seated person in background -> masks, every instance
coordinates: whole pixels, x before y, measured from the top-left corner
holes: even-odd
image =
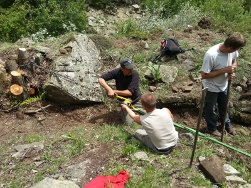
[[[136,108],[141,107],[139,102],[141,94],[139,87],[140,80],[139,75],[139,73],[135,70],[134,69],[135,65],[132,59],[128,58],[125,58],[120,61],[120,67],[110,71],[109,72],[104,74],[100,77],[98,79],[99,84],[104,88],[106,89],[108,97],[114,98],[117,95],[130,99],[132,103]],[[122,117],[124,122],[129,125],[133,123],[133,119],[130,117],[126,111],[122,109]],[[107,81],[111,80],[114,79],[116,85],[116,89],[111,88],[106,82]]]
[[[156,108],[156,97],[151,93],[146,93],[141,96],[141,103],[142,107],[147,113],[144,115],[137,115],[126,105],[122,103],[122,108],[126,110],[132,119],[138,124],[142,125],[143,129],[138,129],[135,134],[138,139],[139,140],[154,151],[160,154],[166,154],[170,153],[173,148],[177,145],[178,141],[178,133],[175,129],[173,122],[173,116],[169,109],[165,108],[159,109]]]

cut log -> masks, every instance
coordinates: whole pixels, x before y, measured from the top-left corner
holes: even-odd
[[[13,84],[17,84],[21,86],[23,86],[23,79],[21,73],[18,71],[11,71],[11,77],[12,75],[11,83]]]
[[[18,65],[16,61],[17,60],[7,60],[5,63],[6,72],[9,73],[12,71],[17,71],[18,69]]]
[[[23,64],[28,61],[29,55],[26,49],[24,48],[19,48],[18,51],[18,64]]]
[[[10,91],[13,95],[21,95],[23,92],[23,87],[17,84],[13,84],[12,86],[11,84]]]
[[[35,93],[35,89],[33,88],[29,88],[29,93],[30,95],[34,95]]]

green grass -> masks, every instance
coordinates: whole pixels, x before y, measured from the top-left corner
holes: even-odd
[[[181,139],[177,148],[176,147],[170,155],[159,155],[155,154],[145,146],[136,141],[127,140],[127,133],[124,131],[129,128],[124,125],[112,125],[104,124],[100,126],[95,126],[86,128],[84,125],[77,125],[69,129],[61,136],[44,135],[42,136],[29,134],[13,142],[17,137],[13,138],[9,138],[8,147],[12,146],[23,140],[23,143],[28,143],[46,140],[46,144],[43,152],[40,157],[44,162],[42,166],[38,168],[26,161],[18,162],[11,159],[7,156],[0,156],[0,160],[6,162],[2,162],[1,167],[4,172],[0,179],[8,187],[15,187],[17,182],[24,187],[28,183],[26,177],[33,177],[33,181],[37,182],[49,175],[55,174],[63,164],[67,164],[74,157],[76,157],[88,151],[87,147],[91,144],[94,147],[104,145],[113,145],[108,161],[105,165],[105,169],[101,175],[116,175],[121,170],[126,170],[131,176],[129,180],[126,184],[126,188],[141,187],[157,187],[173,187],[175,177],[179,177],[189,186],[194,186],[211,187],[211,182],[203,176],[201,172],[196,170],[196,168],[188,168],[193,146],[185,141]],[[199,138],[196,148],[194,162],[200,156],[208,157],[214,155],[221,155],[222,149],[228,157],[230,150],[210,141]],[[245,161],[239,160],[237,156],[235,159],[222,158],[225,163],[229,163],[243,174],[243,178],[247,180],[251,178],[248,168]],[[149,161],[132,160],[130,155],[143,150],[149,156]],[[250,143],[248,136],[236,137],[237,144],[245,142]],[[16,179],[9,180],[10,162],[16,166],[11,170]],[[130,131],[134,131],[141,126],[134,124],[130,127]],[[33,174],[31,173],[32,169],[38,169],[38,172]],[[1,147],[1,151],[5,151],[7,147]],[[225,137],[226,142],[232,138]],[[177,129],[180,133],[182,130]],[[178,186],[176,181],[176,186]]]
[[[83,124],[70,127],[66,130],[54,130],[51,127],[50,133],[43,135],[39,133],[28,133],[21,136],[17,135],[6,138],[6,143],[0,147],[0,153],[4,154],[10,151],[16,145],[43,141],[45,146],[44,150],[40,157],[45,162],[38,169],[37,173],[31,173],[31,170],[36,168],[33,163],[26,161],[17,161],[13,159],[8,155],[0,155],[1,167],[3,173],[0,178],[0,182],[11,188],[17,188],[24,187],[30,183],[30,176],[32,182],[37,182],[48,176],[56,173],[64,165],[81,155],[87,153],[90,149],[102,146],[111,146],[112,149],[109,154],[108,162],[104,164],[105,168],[101,175],[117,175],[118,171],[124,169],[132,176],[126,184],[126,188],[140,188],[179,187],[179,180],[186,183],[187,187],[210,187],[213,185],[195,168],[188,168],[193,145],[181,139],[178,146],[170,155],[156,155],[143,145],[126,139],[128,134],[124,130],[129,128],[123,125],[111,124],[95,125],[87,127]],[[134,20],[130,19],[118,25],[118,32],[117,39],[121,39],[127,36],[134,38],[134,43],[127,44],[125,48],[119,49],[115,49],[111,47],[110,40],[104,40],[100,47],[108,57],[114,52],[118,52],[121,57],[133,57],[134,61],[138,64],[137,68],[140,72],[142,93],[148,90],[148,80],[144,78],[144,69],[141,67],[147,67],[149,60],[153,59],[159,52],[160,39],[171,34],[166,30],[171,26],[179,24],[177,20],[181,19],[180,15],[178,18],[148,20],[141,25]],[[210,141],[199,138],[197,144],[194,161],[200,156],[208,157],[213,155],[222,156],[222,152],[224,152],[222,159],[224,163],[229,163],[239,171],[241,172],[245,180],[251,180],[250,170],[246,164],[251,160],[238,153]],[[244,75],[249,77],[250,61],[250,43],[241,52],[241,57],[245,60],[241,60],[237,71],[239,81]],[[243,135],[234,138],[234,143],[238,149],[242,149],[243,144],[249,144],[251,141],[250,135]],[[134,161],[130,158],[132,153],[143,151],[148,155],[150,162],[142,161]],[[148,40],[153,37],[149,43],[150,50],[143,50],[138,48],[137,43],[139,39],[145,39],[146,35]],[[203,50],[197,49],[193,59],[198,65],[196,71],[198,71],[202,62],[204,54]],[[169,96],[170,92],[168,84],[162,84],[158,89],[158,98],[161,97]],[[180,84],[183,80],[187,80],[187,71],[180,67],[176,82]],[[110,112],[114,110],[112,101],[105,97],[103,101]],[[178,26],[182,31],[186,25],[189,17],[195,18],[189,14]],[[3,43],[1,46],[1,51],[10,50],[13,44]],[[53,49],[58,49],[60,46],[59,39],[55,39],[51,44]],[[70,33],[62,37],[66,44],[73,37],[73,33]],[[224,41],[223,37],[213,39],[210,43],[214,44]],[[31,98],[23,102],[28,105],[40,99],[35,98]],[[190,43],[181,41],[183,48],[190,48]],[[233,137],[224,137],[226,143],[233,142]],[[131,128],[132,132],[141,127],[134,124]],[[198,10],[193,7],[187,7],[194,12],[185,12],[191,14]],[[99,36],[93,36],[96,40],[96,44],[101,38]],[[42,45],[46,46],[49,44],[46,40]],[[145,30],[150,30],[151,35],[145,32]],[[238,92],[232,95],[238,97]],[[207,44],[209,48],[212,44]],[[176,61],[172,63],[176,66]],[[250,37],[247,34],[249,42]]]

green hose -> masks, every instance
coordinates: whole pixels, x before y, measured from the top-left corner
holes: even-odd
[[[210,140],[219,144],[235,151],[242,154],[247,156],[250,157],[251,157],[251,154],[244,152],[233,147],[218,140],[211,137],[207,136],[204,134],[199,132],[198,135],[205,139]],[[177,123],[174,123],[175,126],[182,129],[186,130],[193,133],[195,133],[197,132],[193,129],[182,125]]]

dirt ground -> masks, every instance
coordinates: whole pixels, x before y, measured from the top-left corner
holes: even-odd
[[[64,106],[47,101],[45,102],[36,102],[28,106],[12,108],[7,110],[1,111],[0,109],[0,143],[3,148],[8,145],[8,138],[13,137],[19,137],[35,133],[58,135],[64,134],[66,132],[73,126],[79,124],[83,124],[87,127],[97,127],[97,128],[105,123],[118,125],[122,123],[120,116],[119,111],[112,111],[108,109],[108,107],[103,104],[98,104],[86,106],[70,105],[72,106]],[[108,162],[110,152],[113,146],[104,144],[96,148],[95,152],[92,151],[92,145],[89,146],[90,151],[74,158],[70,163],[74,163],[78,161],[82,161],[85,159],[92,158],[92,163],[88,165],[88,167],[85,178],[83,179],[82,184],[86,184],[90,179],[92,177],[99,176],[102,165]],[[177,123],[196,129],[198,114],[198,109],[177,108],[173,107],[170,109],[174,116],[176,124]],[[183,33],[182,36],[178,33],[176,33],[177,39],[184,37],[187,39],[191,39],[190,44],[192,46],[202,46],[216,38],[216,34],[210,31],[206,32],[202,31],[194,34],[190,33]],[[233,127],[238,129],[238,135],[248,134],[251,135],[251,127],[233,122]],[[202,119],[200,132],[207,134],[204,119]],[[37,110],[48,105],[51,105],[49,107],[32,114],[25,113],[29,110]],[[131,40],[123,39],[127,42],[121,40],[115,43],[120,48],[124,48],[118,45],[126,43],[129,44]],[[251,147],[249,143],[245,143],[241,146],[243,150],[247,150]],[[245,157],[239,155],[233,152],[231,152],[228,157],[230,158],[234,155],[238,155],[238,158],[243,158],[245,161]],[[229,144],[235,147],[234,139],[232,139]],[[9,54],[3,54],[3,60],[7,58]],[[0,105],[5,99],[1,98]],[[161,36],[155,36],[156,40]],[[251,168],[251,164],[248,164],[250,170]],[[102,155],[98,155],[98,153],[102,153]]]
[[[49,104],[48,102],[44,103],[39,103],[35,105],[24,108],[19,108],[10,112],[0,112],[0,119],[1,123],[0,130],[0,138],[1,146],[4,147],[8,144],[8,138],[13,137],[20,137],[26,135],[37,134],[38,132],[41,134],[61,135],[67,133],[74,125],[83,124],[86,128],[91,127],[95,127],[97,128],[105,123],[110,124],[118,125],[122,123],[119,111],[109,111],[107,107],[103,104],[99,104],[90,106],[63,106],[51,103],[50,104],[51,106],[41,111],[34,114],[24,114],[29,110],[39,109],[41,106],[45,106]],[[73,164],[90,158],[91,162],[86,170],[86,175],[81,183],[83,185],[89,182],[91,178],[100,175],[101,169],[109,160],[109,156],[113,147],[112,145],[102,144],[104,145],[94,146],[90,145],[88,150],[90,151],[76,157],[72,159],[71,164]],[[198,112],[196,109],[171,109],[175,118],[175,122],[191,128],[196,129]],[[244,127],[241,125],[234,124],[232,125],[240,130],[240,127],[251,134],[251,127]],[[202,120],[200,130],[200,132],[207,134],[205,130],[205,123],[203,118]],[[245,161],[245,157],[231,151],[228,157],[232,158],[234,154]],[[245,150],[250,147],[249,143],[244,143],[241,149]],[[235,146],[234,138],[229,144]],[[240,131],[239,134],[243,134]],[[250,163],[249,165],[251,169]]]

